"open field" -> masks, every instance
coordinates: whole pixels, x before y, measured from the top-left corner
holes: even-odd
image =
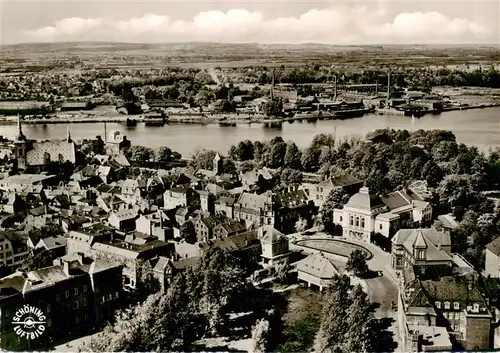
[[[2,47],[1,67],[5,70],[25,68],[39,70],[40,67],[73,69],[77,68],[138,68],[175,66],[203,68],[217,66],[228,68],[258,66],[301,65],[305,63],[328,64],[338,68],[378,68],[386,66],[419,67],[433,65],[450,66],[465,65],[487,65],[500,63],[500,51],[498,47],[490,46],[455,46],[449,45],[395,46],[336,46],[316,44],[285,45],[200,43],[144,44],[92,42],[88,43],[21,44]]]

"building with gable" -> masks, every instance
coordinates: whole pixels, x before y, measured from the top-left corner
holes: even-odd
[[[480,293],[477,273],[470,273],[462,276],[444,277],[439,280],[423,280],[416,277],[412,268],[408,268],[401,274],[398,302],[398,324],[403,344],[402,351],[418,352],[425,351],[430,342],[427,338],[429,332],[438,330],[444,334],[443,329],[433,329],[439,327],[446,329],[447,335],[441,338],[430,337],[430,341],[439,350],[448,350],[452,344],[455,349],[475,350],[486,349],[490,348],[490,328],[492,317],[487,304]]]
[[[452,267],[453,257],[451,253],[451,242],[450,233],[445,231],[438,231],[432,227],[425,229],[400,229],[392,239],[391,260],[391,265],[394,270],[401,271],[415,266],[419,267],[425,271],[425,268],[431,266],[443,266]]]
[[[275,221],[275,215],[273,196],[269,191],[261,195],[243,192],[235,203],[234,206],[234,218],[247,222],[247,227],[251,224],[257,227],[264,225],[274,225]]]

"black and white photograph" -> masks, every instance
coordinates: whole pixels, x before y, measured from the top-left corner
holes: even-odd
[[[500,1],[491,0],[0,0],[0,351],[81,353],[128,352],[379,353],[500,351]]]

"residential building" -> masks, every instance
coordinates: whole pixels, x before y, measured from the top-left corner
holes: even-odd
[[[125,231],[128,230],[134,230],[136,225],[135,221],[137,217],[135,210],[129,209],[119,211],[115,211],[111,213],[108,219],[109,224],[116,229]]]
[[[485,266],[484,275],[487,277],[500,278],[500,236],[488,244],[486,245],[485,258]]]
[[[272,193],[269,191],[261,195],[243,192],[235,203],[234,206],[234,218],[245,221],[248,225],[252,224],[257,227],[264,225],[274,225],[275,221],[275,213]]]
[[[164,209],[172,209],[177,207],[181,207],[192,206],[199,199],[199,195],[194,189],[187,187],[176,187],[165,191],[164,196]]]
[[[433,228],[425,229],[400,229],[392,239],[391,260],[391,265],[394,270],[399,271],[416,266],[420,267],[424,272],[426,267],[435,266],[446,266],[451,267],[453,262],[453,257],[451,253],[451,240],[449,232],[439,231]]]
[[[0,190],[2,190],[11,193],[23,193],[31,191],[32,187],[39,186],[45,188],[49,186],[54,185],[55,181],[55,176],[42,174],[22,174],[18,175],[14,175],[0,180]]]
[[[0,306],[2,324],[0,328],[0,346],[7,350],[38,350],[47,349],[54,342],[66,338],[71,334],[87,333],[95,327],[101,327],[114,317],[115,312],[121,308],[122,284],[122,265],[114,264],[102,259],[91,260],[82,256],[66,256],[55,261],[55,265],[25,273],[18,272],[0,279]],[[15,333],[13,321],[16,311],[25,305],[30,305],[42,311],[47,318],[44,333],[37,339],[28,341]]]
[[[237,200],[237,197],[233,195],[229,196],[224,195],[219,197],[217,201],[215,202],[214,209],[216,214],[222,214],[230,218],[234,218],[234,204]]]
[[[413,270],[409,268],[403,272],[400,283],[398,307],[398,324],[403,342],[402,351],[412,351],[412,346],[415,342],[414,335],[425,327],[445,327],[452,338],[451,341],[459,344],[466,350],[473,350],[488,349],[490,345],[490,327],[492,316],[485,301],[480,293],[477,279],[477,275],[456,276],[449,278],[444,277],[439,280],[421,280],[415,277]]]
[[[24,260],[29,254],[29,249],[27,243],[27,235],[8,229],[0,230],[0,265],[14,270],[20,266],[21,266]]]
[[[222,239],[218,239],[213,242],[213,246],[230,253],[239,258],[247,264],[256,264],[261,261],[262,249],[261,243],[258,237],[258,231],[252,230],[246,232],[231,236]]]
[[[224,216],[214,215],[216,216],[201,217],[193,222],[196,231],[197,241],[200,242],[205,242],[214,239],[214,230],[216,226],[221,224],[230,222],[230,219]],[[219,234],[221,233],[219,229]]]
[[[137,279],[141,274],[142,267],[144,262],[156,257],[161,256],[171,257],[175,250],[174,244],[161,241],[154,237],[139,233],[130,234],[123,238],[119,238],[115,235],[110,234],[106,235],[94,235],[71,231],[68,237],[68,253],[84,253],[93,258],[103,258],[114,261],[123,265],[123,275],[124,285],[126,289],[134,289],[137,283]]]
[[[343,176],[335,177],[331,177],[316,184],[314,183],[305,183],[301,186],[307,193],[316,206],[321,207],[328,196],[333,190],[337,188],[342,188],[347,194],[351,195],[355,194],[363,185],[363,181],[356,178],[350,175],[345,175]]]
[[[137,232],[157,237],[160,240],[165,241],[173,237],[173,232],[171,227],[167,227],[164,221],[167,217],[160,211],[158,212],[145,215],[141,215],[138,219],[135,220],[135,228]]]
[[[213,237],[217,239],[221,239],[241,233],[248,231],[245,224],[246,223],[238,220],[232,220],[232,219],[228,221],[217,225],[213,229]]]
[[[304,190],[297,189],[293,187],[289,187],[287,191],[280,192],[273,195],[273,207],[275,211],[275,218],[274,227],[286,234],[292,233],[296,232],[295,227],[296,222],[300,219],[309,220],[316,214],[317,208],[312,200],[308,196]]]

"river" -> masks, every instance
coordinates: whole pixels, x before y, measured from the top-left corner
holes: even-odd
[[[241,125],[234,127],[221,127],[217,124],[202,125],[173,124],[162,127],[145,127],[142,123],[133,128],[117,123],[107,123],[107,132],[117,130],[126,135],[131,143],[156,148],[162,146],[167,146],[185,156],[189,156],[198,149],[206,148],[217,150],[224,154],[228,151],[229,146],[243,140],[269,140],[276,136],[282,136],[285,141],[291,140],[301,147],[306,147],[315,135],[321,133],[336,134],[337,138],[355,135],[362,137],[367,133],[376,129],[383,128],[406,129],[410,131],[421,129],[441,129],[450,130],[456,135],[458,142],[476,146],[481,150],[486,152],[491,148],[500,147],[500,108],[479,109],[447,112],[439,115],[430,115],[415,119],[397,116],[367,115],[361,118],[342,120],[330,120],[318,121],[314,123],[306,122],[283,123],[282,129],[266,128],[261,124]],[[23,125],[23,131],[28,138],[41,140],[66,137],[67,124],[48,124],[46,125]],[[74,139],[93,138],[104,133],[104,123],[83,123],[70,125],[71,134]],[[2,125],[0,129],[0,135],[11,139],[15,137],[17,129],[16,125]]]

